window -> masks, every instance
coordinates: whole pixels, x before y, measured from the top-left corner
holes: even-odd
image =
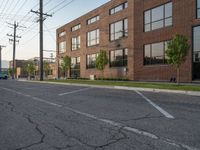
[[[99,20],[100,19],[99,16],[96,16],[92,18],[88,20],[87,19],[87,23],[88,25],[93,23]]]
[[[162,64],[166,64],[167,63],[166,59],[167,60],[166,52],[167,48],[167,42],[169,41],[167,41],[163,42],[150,44],[145,45],[144,48],[144,65]]]
[[[151,31],[157,29],[169,26],[173,25],[172,24],[172,2],[166,4],[155,8],[144,12],[144,28],[145,32]]]
[[[110,10],[110,14],[114,14],[120,11],[122,11],[122,10],[127,8],[128,7],[128,3],[126,2],[124,3],[119,5],[111,9]]]
[[[199,43],[200,39],[200,26],[196,26],[198,27],[194,27],[193,30],[193,62],[198,63],[196,62],[200,63],[200,41]]]
[[[128,58],[128,49],[122,49],[118,50],[110,51],[110,67],[122,67],[127,66]]]
[[[59,45],[59,52],[60,54],[65,52],[66,50],[66,42],[64,41],[65,42],[60,42]]]
[[[87,67],[88,69],[95,68],[96,59],[98,55],[98,53],[96,54],[87,55]]]
[[[87,33],[87,46],[91,46],[99,44],[99,29],[97,29],[92,31],[91,31]]]
[[[81,28],[81,24],[79,24],[71,28],[72,32],[77,30]]]
[[[80,57],[72,57],[71,60],[71,66],[70,75],[73,79],[74,78],[80,77]]]
[[[66,33],[65,31],[62,32],[57,35],[60,37],[61,37],[67,34]]]
[[[80,47],[80,36],[76,37],[73,37],[72,40],[72,51],[75,50],[79,49]]]
[[[124,19],[124,20],[119,21],[112,24],[110,24],[110,39],[111,41],[119,39],[123,37],[129,36],[128,35],[128,19]]]
[[[200,18],[200,0],[197,0],[197,18]]]

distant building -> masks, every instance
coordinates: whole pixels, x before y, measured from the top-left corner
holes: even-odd
[[[167,64],[167,57],[165,53],[167,45],[167,41],[171,40],[175,33],[184,35],[189,39],[189,43],[191,46],[185,63],[181,67],[181,73],[180,80],[183,82],[190,82],[194,80],[200,80],[200,14],[200,0],[119,0],[110,0],[109,2],[94,10],[57,29],[57,66],[59,66],[63,57],[67,55],[72,58],[72,65],[70,73],[71,77],[75,75],[88,78],[91,75],[101,76],[101,72],[95,69],[95,61],[100,49],[106,50],[109,59],[109,63],[104,70],[104,77],[119,78],[127,78],[131,80],[160,81],[169,81],[171,77],[176,77],[176,69],[170,65]],[[58,74],[60,74],[59,67],[57,67]]]
[[[28,75],[24,69],[27,62],[27,60],[15,60],[15,64],[14,62],[15,66],[14,67],[16,71],[15,74],[15,78],[26,78]],[[9,61],[9,68],[12,69],[13,67],[13,61]]]

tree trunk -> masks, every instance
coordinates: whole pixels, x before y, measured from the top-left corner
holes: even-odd
[[[180,67],[178,67],[177,70],[177,84],[180,85]]]

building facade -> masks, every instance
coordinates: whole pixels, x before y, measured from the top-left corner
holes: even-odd
[[[200,0],[139,0],[111,0],[111,1],[92,11],[57,29],[57,66],[60,65],[64,56],[70,56],[72,63],[70,71],[70,77],[77,76],[87,78],[91,75],[102,76],[102,72],[95,69],[95,61],[98,54],[101,49],[106,50],[109,61],[103,72],[103,77],[118,78],[127,78],[131,80],[160,81],[169,81],[171,77],[176,77],[176,69],[167,63],[167,58],[165,51],[167,48],[167,42],[171,40],[175,34],[180,34],[186,36],[190,45],[190,49],[185,62],[181,67],[180,81],[185,82],[189,82],[200,79]],[[57,67],[58,76],[60,74],[59,67]]]

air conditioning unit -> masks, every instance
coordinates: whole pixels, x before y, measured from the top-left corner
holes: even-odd
[[[124,72],[128,72],[128,68],[125,67],[124,70]]]
[[[90,75],[90,80],[95,80],[96,76],[97,75]]]

